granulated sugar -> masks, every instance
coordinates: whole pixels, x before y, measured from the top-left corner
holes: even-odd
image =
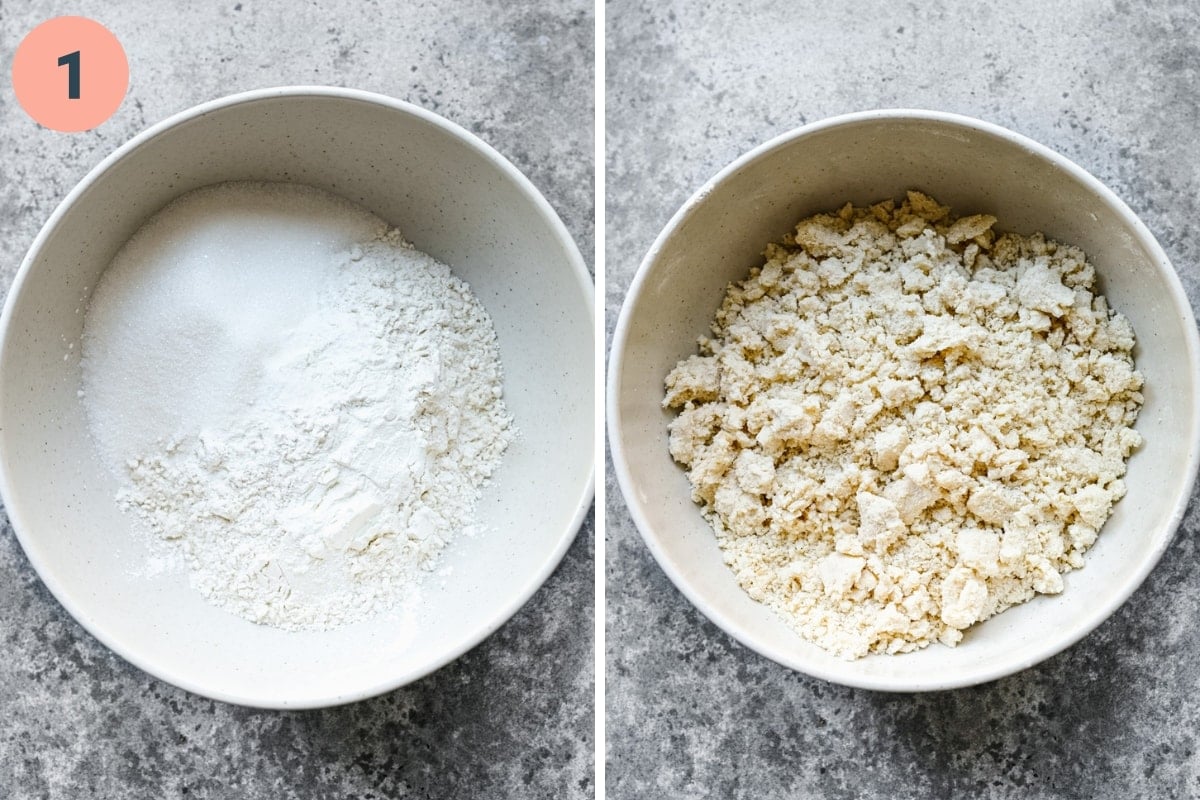
[[[88,307],[83,340],[84,400],[93,436],[104,459],[122,481],[118,502],[187,560],[192,583],[210,601],[249,619],[287,629],[331,628],[395,606],[411,594],[447,543],[464,530],[480,527],[473,510],[483,484],[496,468],[514,430],[502,399],[502,373],[493,325],[469,287],[434,259],[411,248],[378,218],[334,195],[288,184],[223,184],[189,193],[160,212],[129,241],[103,276]]]

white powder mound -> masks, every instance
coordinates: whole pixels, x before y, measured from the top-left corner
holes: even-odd
[[[1142,402],[1142,379],[1132,366],[1132,326],[1094,290],[1095,272],[1080,250],[1034,236],[994,235],[991,215],[953,219],[948,208],[912,191],[899,208],[892,201],[803,220],[784,244],[767,246],[766,263],[729,289],[700,354],[683,361],[667,376],[665,406],[681,410],[670,426],[670,452],[685,468],[729,565],[748,594],[779,612],[803,637],[845,658],[912,651],[937,641],[954,646],[968,627],[1037,594],[1063,591],[1063,572],[1083,566],[1083,556],[1124,491],[1125,460],[1142,440],[1132,427]]]
[[[122,485],[118,500],[185,555],[193,584],[209,601],[253,621],[286,629],[324,629],[359,620],[406,601],[455,535],[479,526],[473,512],[482,485],[497,467],[514,431],[502,399],[502,372],[493,325],[467,285],[431,257],[415,250],[377,218],[341,199],[310,188],[279,184],[225,184],[186,194],[158,214],[124,246],[98,285],[86,315],[83,345],[84,398],[93,435]]]

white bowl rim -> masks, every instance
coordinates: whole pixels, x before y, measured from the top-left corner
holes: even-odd
[[[594,331],[594,287],[581,253],[562,220],[531,181],[504,156],[467,129],[417,105],[378,93],[335,86],[289,85],[240,92],[195,105],[154,124],[121,145],[87,173],[63,199],[39,231],[17,271],[0,314],[0,353],[7,346],[12,312],[32,265],[68,210],[99,177],[150,140],[171,129],[217,111],[244,104],[279,98],[323,97],[353,100],[386,107],[421,119],[467,145],[504,173],[550,224],[555,237],[569,257],[571,268],[588,302]],[[82,627],[108,648],[144,672],[197,695],[232,704],[258,708],[295,710],[327,707],[360,701],[395,690],[434,672],[478,645],[516,614],[553,573],[576,538],[594,498],[595,470],[594,458],[572,519],[534,578],[512,602],[498,607],[458,645],[437,659],[386,680],[352,690],[296,702],[219,691],[166,670],[127,647],[87,614],[86,609],[74,602],[38,553],[20,504],[12,504],[13,491],[4,463],[0,459],[0,500],[25,555],[49,591]],[[0,430],[0,448],[6,435]]]
[[[624,299],[613,335],[608,372],[606,402],[614,471],[631,516],[649,551],[672,582],[708,619],[746,647],[786,667],[833,683],[871,690],[897,692],[938,691],[982,684],[1024,670],[1070,647],[1099,626],[1121,606],[1144,581],[1172,541],[1188,505],[1190,493],[1184,490],[1176,499],[1165,531],[1134,574],[1067,635],[1047,641],[1032,657],[999,662],[968,671],[949,679],[933,676],[930,681],[918,683],[884,676],[847,675],[798,660],[771,643],[754,639],[743,632],[735,621],[714,606],[671,564],[638,501],[632,474],[619,435],[622,421],[618,403],[622,360],[629,330],[632,299],[638,296],[662,247],[714,188],[750,163],[794,141],[828,129],[882,120],[919,121],[945,124],[978,131],[1008,141],[1053,164],[1090,189],[1132,228],[1139,243],[1150,253],[1174,303],[1174,310],[1186,319],[1195,319],[1183,286],[1167,255],[1142,221],[1119,197],[1082,167],[1040,143],[1001,126],[961,114],[924,109],[898,108],[860,111],[833,116],[789,130],[744,153],[709,179],[683,204],[657,236],[637,270]],[[1186,328],[1186,347],[1193,377],[1200,375],[1200,336],[1194,323]],[[1200,448],[1193,446],[1189,452],[1184,487],[1194,487],[1200,462]],[[1194,392],[1190,417],[1192,430],[1200,430],[1200,392]]]

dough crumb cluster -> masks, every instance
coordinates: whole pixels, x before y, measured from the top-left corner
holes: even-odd
[[[1125,461],[1142,439],[1132,427],[1142,402],[1142,378],[1133,366],[1133,327],[1096,291],[1094,270],[1080,250],[1036,235],[996,234],[990,214],[959,217],[927,195],[910,190],[902,204],[891,200],[804,219],[783,242],[766,247],[764,264],[730,287],[698,354],[682,361],[667,375],[664,405],[679,412],[670,425],[670,453],[685,469],[729,565],[748,594],[780,613],[803,637],[844,658],[914,651],[937,641],[953,647],[970,626],[1040,593],[1061,593],[1064,573],[1078,567],[1124,489]]]

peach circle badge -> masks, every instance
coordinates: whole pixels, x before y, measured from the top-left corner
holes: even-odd
[[[12,81],[17,100],[29,116],[44,127],[63,132],[89,131],[107,120],[120,106],[128,87],[129,69],[125,51],[115,36],[104,26],[90,19],[76,16],[64,16],[51,19],[37,26],[23,39],[16,51],[12,67]]]

